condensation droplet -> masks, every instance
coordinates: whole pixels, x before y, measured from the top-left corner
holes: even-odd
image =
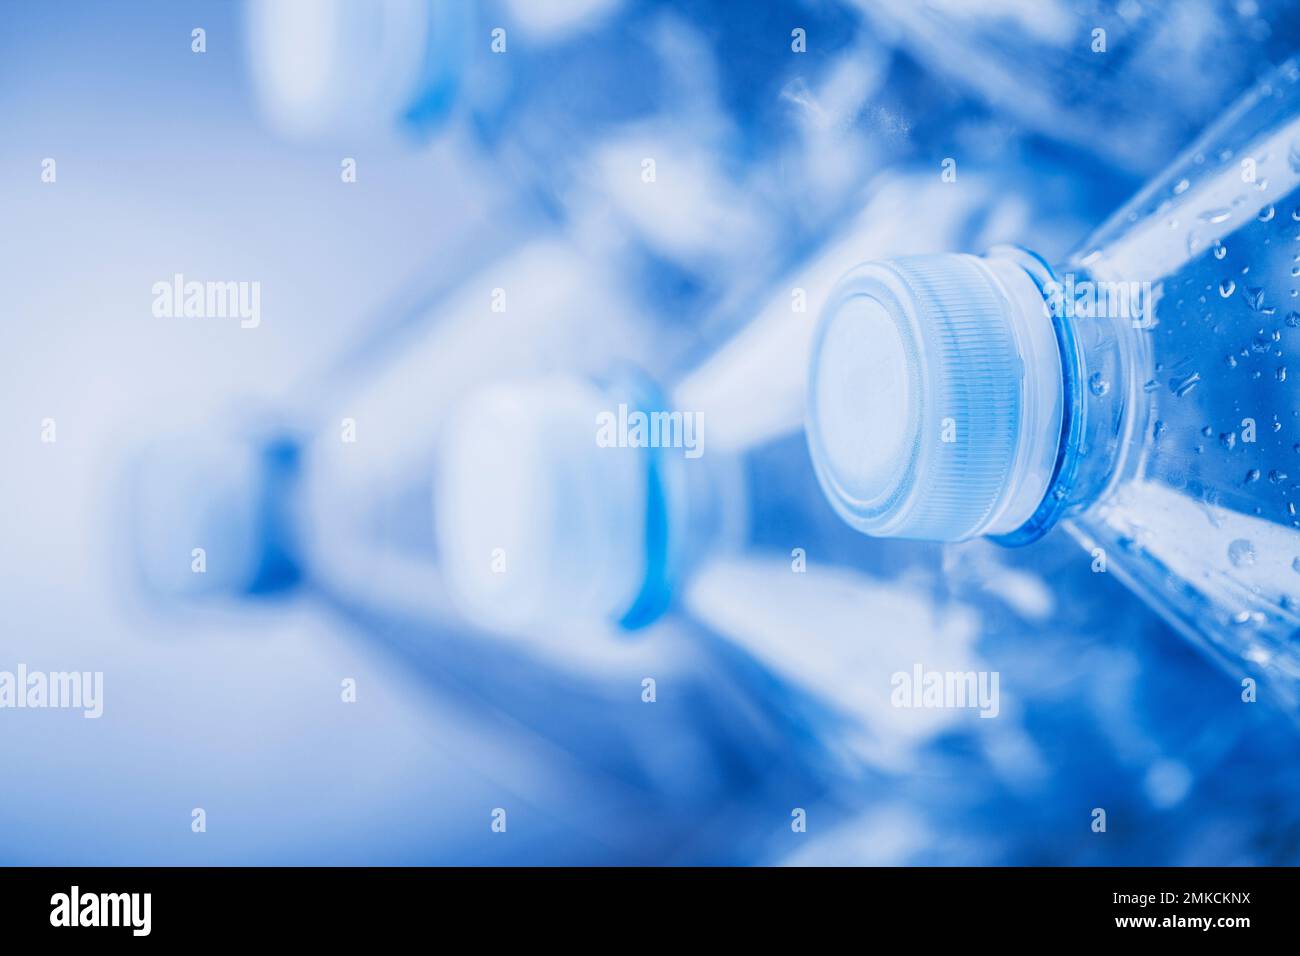
[[[1256,556],[1252,542],[1246,539],[1234,539],[1228,546],[1228,558],[1235,567],[1248,567],[1255,564]]]
[[[1194,372],[1189,375],[1180,377],[1176,377],[1170,380],[1170,388],[1176,396],[1182,397],[1189,393],[1200,382],[1201,378],[1199,372]]]

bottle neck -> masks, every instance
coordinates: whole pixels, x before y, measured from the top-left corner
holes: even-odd
[[[1084,511],[1103,496],[1124,467],[1142,405],[1135,370],[1140,365],[1140,340],[1135,330],[1151,317],[1112,314],[1108,308],[1097,308],[1096,282],[1077,268],[1055,271],[1034,253],[1018,248],[1001,248],[993,255],[1016,262],[1034,281],[1046,305],[1061,358],[1063,402],[1056,459],[1048,488],[1035,512],[1021,526],[994,539],[1006,545],[1023,545],[1038,539],[1059,522]]]

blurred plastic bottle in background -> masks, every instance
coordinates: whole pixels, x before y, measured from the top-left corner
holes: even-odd
[[[428,297],[413,296],[409,307],[434,313],[419,321],[396,322],[399,331],[296,392],[293,404],[261,419],[245,434],[218,422],[213,431],[145,448],[128,473],[130,536],[138,567],[151,595],[195,599],[241,599],[260,595],[307,596],[357,631],[366,645],[392,653],[440,695],[485,721],[494,740],[503,717],[552,758],[546,775],[552,790],[533,795],[540,806],[584,792],[583,828],[623,854],[619,859],[667,860],[645,844],[665,837],[680,861],[744,862],[744,841],[728,845],[725,835],[698,832],[703,807],[735,800],[733,823],[740,828],[759,800],[756,790],[813,787],[808,764],[816,747],[793,748],[778,718],[730,674],[718,671],[677,628],[666,623],[638,642],[616,642],[604,622],[559,633],[539,629],[494,636],[463,621],[449,603],[433,536],[434,451],[458,399],[487,377],[573,370],[589,372],[652,350],[648,324],[580,253],[559,240],[537,240]],[[571,572],[585,576],[608,555],[574,555]],[[652,712],[643,701],[647,676],[665,690]]]
[[[1111,0],[1082,4],[1059,0],[983,4],[936,0],[890,3],[853,0],[883,36],[911,51],[927,67],[970,90],[999,113],[1009,115],[1045,137],[1093,153],[1133,173],[1153,174],[1260,75],[1266,64],[1279,62],[1300,44],[1300,11],[1292,0],[1192,0],[1164,3]]]
[[[598,368],[649,350],[649,322],[577,252],[561,240],[534,240],[444,288],[402,304],[413,317],[385,323],[394,330],[292,393],[288,403],[245,435],[197,438],[156,447],[134,472],[134,543],[145,580],[169,592],[215,591],[233,595],[301,584],[378,606],[435,618],[442,614],[429,519],[434,449],[450,409],[475,384],[501,375]],[[175,557],[198,541],[209,542],[206,574],[177,573]],[[591,312],[603,316],[599,323],[588,322]]]
[[[805,727],[810,740],[835,755],[838,769],[866,766],[894,772],[910,766],[917,747],[972,715],[958,710],[903,711],[890,704],[889,678],[923,659],[930,666],[961,673],[988,670],[978,660],[979,619],[973,610],[938,598],[935,548],[859,549],[855,567],[836,567],[823,557],[829,527],[809,468],[795,442],[778,441],[761,460],[712,447],[708,414],[672,409],[646,380],[632,377],[602,382],[568,375],[490,384],[470,394],[452,417],[438,459],[433,514],[442,573],[453,600],[469,620],[488,631],[551,644],[575,656],[591,652],[581,637],[597,631],[614,644],[637,644],[620,634],[684,616],[728,643],[735,674],[746,674],[760,696]],[[997,722],[993,734],[1015,734],[1014,717]]]
[[[1199,637],[1250,693],[1256,677],[1271,677],[1284,704],[1293,706],[1300,681],[1300,516],[1297,511],[1300,411],[1288,365],[1300,319],[1300,71],[1291,61],[1256,87],[1055,271],[1031,253],[1006,248],[986,256],[911,257],[866,264],[850,271],[832,297],[819,324],[809,379],[807,436],[822,486],[836,509],[853,527],[872,535],[954,541],[982,535],[1022,545],[1062,522],[1088,549],[1093,571],[1116,573],[1185,634]]]
[[[632,0],[463,4],[446,0],[388,0],[371,4],[277,0],[248,5],[246,18],[253,83],[272,126],[293,135],[348,137],[397,126],[422,139],[440,129],[471,139],[498,172],[503,188],[528,194],[570,229],[577,243],[617,267],[624,283],[661,303],[703,302],[731,291],[748,275],[769,275],[806,251],[853,203],[844,203],[881,164],[909,155],[937,139],[954,140],[952,115],[970,115],[968,104],[868,35],[855,11],[841,4],[715,2],[668,5]],[[679,307],[664,310],[669,318],[691,314]]]

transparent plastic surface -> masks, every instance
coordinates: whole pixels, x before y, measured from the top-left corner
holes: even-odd
[[[1182,630],[1205,638],[1244,677],[1262,673],[1300,679],[1300,513],[1300,414],[1293,356],[1300,343],[1300,69],[1291,61],[1246,96],[1167,171],[1122,209],[1058,271],[1070,322],[1077,335],[1084,428],[1056,494],[1071,499],[1071,528],[1093,552],[1095,570],[1113,570]]]
[[[1024,249],[1001,249],[978,261],[1011,263],[1034,305],[973,301],[963,257],[934,256],[902,283],[863,285],[862,275],[908,275],[909,258],[862,265],[845,276],[825,308],[811,366],[808,435],[825,491],[851,523],[872,534],[953,541],[982,532],[1014,546],[1031,542],[1062,521],[1089,547],[1094,573],[1114,572],[1180,630],[1203,641],[1234,676],[1271,678],[1283,705],[1294,708],[1300,692],[1300,416],[1290,359],[1300,337],[1300,67],[1291,60],[1250,90],[1179,159],[1118,212],[1056,270]],[[996,483],[1011,489],[1024,482],[1027,457],[1010,457],[1007,426],[1052,396],[1063,412],[1034,426],[1054,451],[1050,482],[1032,482],[1038,504],[1020,525],[972,532],[949,519],[957,507],[982,507]],[[917,489],[919,521],[907,523],[886,509],[886,522],[860,508],[854,496],[879,484],[876,472],[919,447],[936,463],[936,473],[961,493],[932,493],[914,468],[884,485],[903,502]],[[842,305],[854,295],[872,296],[885,319],[908,330],[922,314],[943,334],[908,351],[882,349],[880,331],[845,319]],[[898,372],[921,414],[951,425],[949,433],[912,442],[888,441],[875,419],[901,416],[898,383],[881,390],[881,362]],[[1055,331],[1055,346],[1027,350],[1028,338],[1002,347],[947,349],[943,337],[984,335],[1015,317],[1013,326]],[[993,401],[994,416],[975,415],[971,401],[1028,378],[1049,354],[1062,373],[1045,390]],[[856,349],[873,358],[876,368],[852,360]]]

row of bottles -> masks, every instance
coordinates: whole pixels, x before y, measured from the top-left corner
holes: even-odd
[[[326,604],[460,701],[530,726],[605,785],[613,807],[628,796],[666,832],[728,795],[744,805],[745,825],[762,830],[775,807],[810,798],[837,820],[895,821],[902,805],[921,837],[888,862],[953,862],[927,854],[959,830],[970,836],[969,861],[984,863],[1008,812],[1028,821],[1005,859],[1022,863],[1040,834],[1073,825],[1041,805],[1108,806],[1130,822],[1174,813],[1231,761],[1278,759],[1250,750],[1274,703],[1293,709],[1300,671],[1294,640],[1300,559],[1290,462],[1300,445],[1286,365],[1300,264],[1300,110],[1293,64],[1270,76],[1072,254],[1099,201],[1051,189],[1050,146],[1017,139],[1039,170],[1037,185],[976,164],[955,174],[939,161],[945,123],[985,101],[922,85],[911,58],[890,52],[848,6],[822,6],[804,29],[817,55],[797,60],[784,11],[739,20],[722,5],[669,16],[648,3],[592,4],[590,17],[553,21],[521,4],[502,4],[507,50],[496,54],[467,6],[410,0],[364,18],[341,3],[325,59],[376,70],[343,101],[327,75],[319,89],[273,92],[278,110],[305,129],[345,118],[402,122],[424,136],[459,116],[510,181],[540,200],[547,232],[478,263],[396,323],[366,355],[300,387],[282,409],[233,435],[222,429],[148,450],[133,473],[136,555],[147,582],[170,595],[294,595]],[[919,161],[878,173],[862,116],[900,99],[944,107],[915,113]],[[573,184],[639,165],[650,151],[700,175],[644,203],[625,182],[597,192]],[[772,64],[733,64],[717,47],[716,16],[785,37]],[[1215,676],[1157,637],[1115,577],[1213,654],[1229,676]],[[927,706],[919,686],[931,674],[976,676],[972,706]],[[673,70],[697,72],[703,59],[716,68],[717,103],[684,104]],[[909,49],[938,51],[933,28],[890,11]],[[283,3],[252,16],[253,45],[283,36]],[[629,68],[647,79],[642,102],[592,81]],[[725,860],[727,841],[692,832],[694,859]],[[1059,524],[1086,546],[1071,558],[1045,536]],[[1068,843],[1050,862],[1077,862],[1098,851]],[[194,542],[205,542],[208,573],[188,573]],[[1259,678],[1263,708],[1248,708],[1241,684]],[[709,217],[708,183],[735,199]],[[1119,157],[1116,166],[1141,169],[1151,145]],[[962,775],[979,772],[992,785],[963,794]],[[615,810],[602,833],[621,833]]]

